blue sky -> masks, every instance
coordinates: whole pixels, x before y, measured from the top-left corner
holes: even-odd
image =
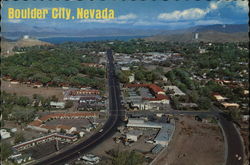
[[[241,0],[233,1],[229,0],[211,1],[202,1],[188,0],[190,1],[181,0],[177,1],[173,0],[165,1],[159,0],[151,1],[153,0],[137,1],[115,1],[111,0],[99,1],[98,0],[92,1],[78,1],[73,0],[69,1],[6,1],[3,3],[2,16],[2,25],[6,31],[24,30],[24,29],[28,30],[35,26],[42,28],[86,29],[95,28],[143,28],[148,29],[152,28],[169,29],[179,29],[199,25],[224,24],[244,24],[248,23],[248,10],[247,0],[243,1]],[[23,8],[47,8],[47,9],[63,7],[72,9],[72,11],[76,11],[76,8],[95,9],[103,9],[105,8],[114,9],[116,18],[113,20],[97,20],[93,19],[73,20],[60,20],[62,19],[53,20],[49,18],[42,20],[13,19],[11,20],[7,18],[7,9],[9,7],[22,9]]]

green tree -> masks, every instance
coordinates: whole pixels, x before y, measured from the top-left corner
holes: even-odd
[[[20,96],[16,101],[16,105],[17,104],[21,106],[26,106],[30,103],[30,99],[28,97],[24,96]]]
[[[16,144],[22,142],[26,141],[25,140],[23,133],[19,132],[21,133],[17,133],[15,136],[14,144],[15,143]]]
[[[73,101],[66,101],[65,106],[66,109],[71,108],[73,105]]]
[[[142,165],[144,163],[144,159],[142,155],[134,151],[128,152],[130,151],[122,151],[124,152],[120,152],[116,155],[118,156],[113,157],[112,161],[112,165]]]
[[[201,97],[198,99],[198,103],[201,109],[209,109],[211,106],[211,100],[209,98],[205,97]]]
[[[1,151],[1,160],[5,160],[12,154],[11,145],[9,143],[1,142],[1,149],[0,147]]]

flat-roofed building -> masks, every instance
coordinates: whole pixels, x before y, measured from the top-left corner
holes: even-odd
[[[225,108],[238,108],[241,106],[239,104],[235,103],[222,102],[221,105]]]
[[[143,132],[139,130],[132,130],[126,133],[126,139],[134,141],[137,141],[140,136],[143,135]]]
[[[219,102],[221,102],[226,100],[229,98],[224,97],[221,95],[217,93],[215,93],[212,95],[215,100]]]
[[[51,107],[60,108],[65,108],[65,103],[63,102],[55,102],[51,101],[50,104]]]
[[[162,123],[150,122],[146,122],[142,119],[133,119],[129,118],[128,120],[127,127],[131,127],[146,128],[151,128],[160,129],[160,130],[154,140],[155,144],[161,144],[163,146],[167,146],[173,135],[175,128],[174,124],[170,123]]]

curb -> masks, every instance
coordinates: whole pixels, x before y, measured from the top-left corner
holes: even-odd
[[[227,140],[226,135],[222,126],[220,122],[220,119],[218,122],[219,127],[221,128],[224,140],[224,146],[225,144],[224,149],[225,147],[224,161],[223,165],[226,165],[228,156],[228,144]]]
[[[244,160],[247,156],[245,152],[245,148],[244,141],[241,135],[239,128],[233,123],[234,128],[235,126],[236,131],[238,134],[240,138],[242,146],[243,146],[243,156],[242,154],[243,158],[242,157],[243,160],[243,165],[245,161],[246,160]]]

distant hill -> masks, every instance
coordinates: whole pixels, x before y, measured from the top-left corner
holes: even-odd
[[[237,24],[233,25],[216,25],[198,26],[186,29],[178,30],[166,31],[162,33],[146,38],[146,40],[151,41],[157,41],[164,42],[162,41],[175,42],[201,42],[199,41],[208,42],[232,42],[249,41],[248,32],[248,25],[246,24]],[[197,33],[199,37],[195,39],[195,34]]]
[[[227,24],[221,25],[223,24],[215,24],[217,25],[212,25],[198,26],[194,28],[196,30],[193,32],[198,32],[211,31],[215,31],[225,33],[231,33],[244,32],[248,32],[249,28],[248,24]]]
[[[1,37],[1,55],[5,56],[9,56],[14,54],[13,49],[15,47],[25,47],[41,45],[51,45],[53,44],[49,43],[38,40],[34,38],[30,38],[27,36],[25,37],[20,38],[22,39],[17,40],[13,40],[7,39],[3,37]]]

